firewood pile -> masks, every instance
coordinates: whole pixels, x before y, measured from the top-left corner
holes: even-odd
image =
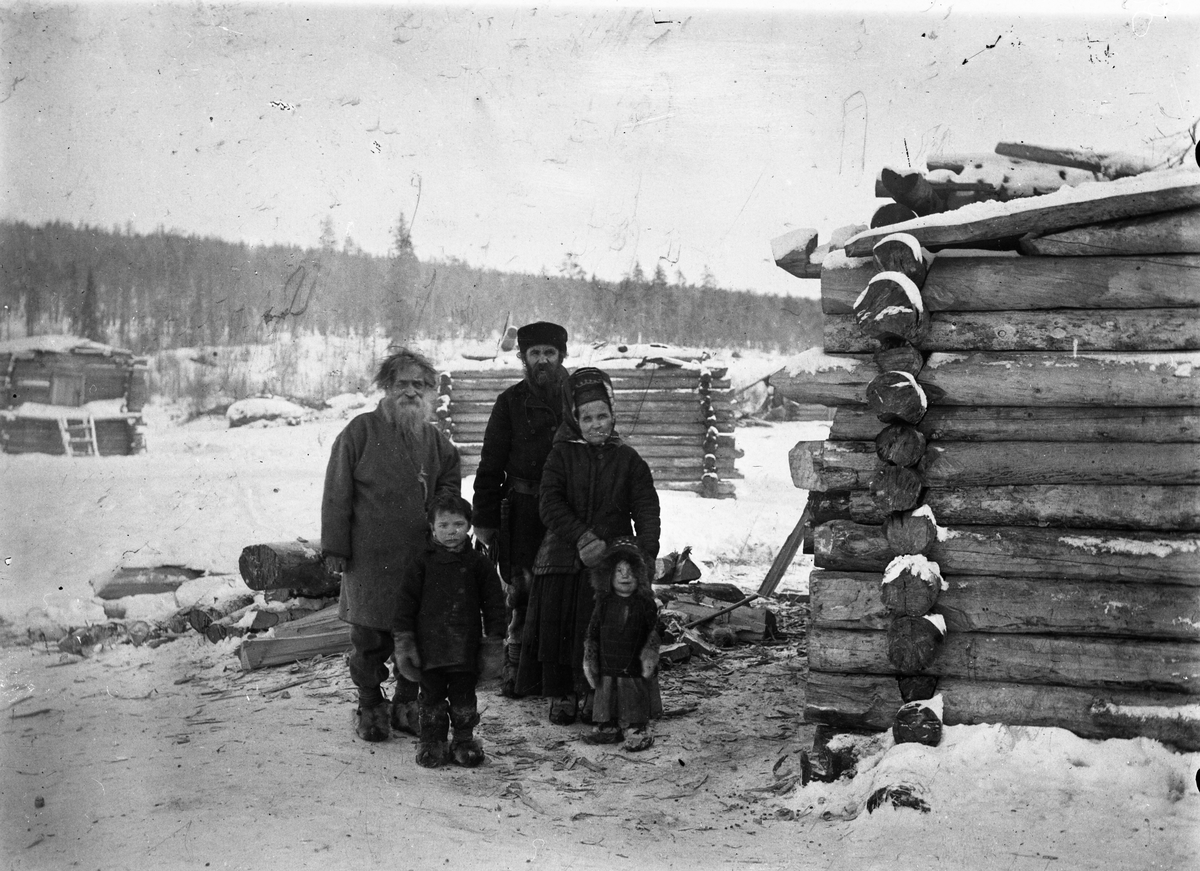
[[[916,175],[881,172],[881,189],[892,198],[866,226],[834,235],[837,248],[818,253],[815,233],[803,230],[774,240],[777,265],[800,277],[820,276],[825,345],[796,358],[769,379],[779,395],[837,408],[827,441],[798,443],[789,456],[794,484],[807,491],[815,529],[806,718],[844,728],[892,729],[898,739],[937,744],[941,724],[990,722],[1061,726],[1087,737],[1152,737],[1186,750],[1200,749],[1200,722],[1188,713],[1200,691],[1200,462],[1200,353],[1200,176],[1194,162],[1166,169],[1078,152],[1027,148],[998,153],[1039,166],[991,190],[972,188],[966,204],[938,167]],[[1043,189],[1048,164],[1061,167],[1060,189]],[[1079,170],[1092,177],[1069,184]]]

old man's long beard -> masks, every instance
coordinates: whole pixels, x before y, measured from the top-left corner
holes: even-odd
[[[434,401],[432,396],[422,396],[411,399],[403,397],[398,401],[391,403],[389,417],[391,421],[397,428],[414,434],[419,432],[424,424],[432,418],[434,410]]]
[[[562,385],[568,375],[566,369],[560,362],[532,364],[525,362],[526,381],[548,402],[556,402],[561,394]]]

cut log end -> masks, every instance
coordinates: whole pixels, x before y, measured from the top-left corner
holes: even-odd
[[[901,673],[906,674],[922,672],[930,666],[936,658],[942,642],[942,635],[932,623],[922,617],[904,616],[898,618],[888,627],[886,640],[888,661]]]

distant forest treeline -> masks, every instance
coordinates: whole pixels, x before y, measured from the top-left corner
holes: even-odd
[[[516,324],[544,318],[565,324],[572,334],[586,340],[641,341],[710,348],[752,348],[788,354],[820,343],[821,319],[818,301],[752,293],[668,280],[661,264],[648,276],[637,266],[618,283],[586,277],[576,264],[566,261],[554,275],[515,274],[474,267],[458,259],[419,261],[401,215],[388,257],[365,253],[350,241],[338,249],[327,221],[318,247],[256,246],[162,231],[147,235],[56,222],[34,227],[21,222],[0,222],[0,339],[66,330],[145,354],[181,347],[248,344],[265,341],[278,332],[370,335],[380,330],[397,342],[415,339],[486,339],[502,328],[510,312]]]

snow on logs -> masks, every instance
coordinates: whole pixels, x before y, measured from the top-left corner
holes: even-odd
[[[828,440],[796,444],[789,457],[795,486],[808,490],[814,528],[806,718],[838,727],[892,729],[914,741],[937,730],[911,728],[898,717],[904,704],[923,701],[920,725],[938,695],[946,723],[996,722],[1062,726],[1089,737],[1148,735],[1185,750],[1200,750],[1200,721],[1192,714],[1200,691],[1200,335],[1199,256],[1187,240],[1200,204],[1200,178],[1193,172],[1086,185],[1087,190],[1008,203],[1002,211],[947,212],[860,234],[824,260],[821,276],[826,346],[795,358],[769,381],[783,398],[836,408]],[[1021,251],[1044,251],[1040,256],[948,251],[942,247],[1003,238],[1022,238]],[[1160,251],[1145,241],[1148,229],[1177,225]],[[1050,251],[1080,255],[1089,238],[1105,240],[1098,256],[1046,257]],[[868,293],[877,274],[891,270],[910,279],[918,298],[895,277]],[[907,252],[892,239],[899,232],[914,237]]]

